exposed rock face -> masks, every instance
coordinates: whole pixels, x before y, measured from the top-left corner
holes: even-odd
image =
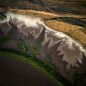
[[[78,43],[63,33],[61,32],[55,31],[47,27],[41,20],[41,19],[33,17],[35,18],[33,18],[28,16],[12,14],[7,14],[8,18],[6,20],[2,21],[0,21],[0,48],[5,48],[14,49],[18,51],[27,53],[28,54],[36,54],[37,58],[38,59],[42,60],[45,63],[49,64],[51,67],[51,65],[55,65],[58,70],[59,68],[59,72],[62,76],[71,81],[73,81],[73,78],[74,74],[79,73],[77,72],[83,71],[85,70],[86,64],[84,61],[86,58],[86,52],[84,48]]]

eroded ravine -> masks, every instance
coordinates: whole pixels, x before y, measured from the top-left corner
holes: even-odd
[[[12,49],[29,54],[35,54],[36,58],[42,61],[50,66],[55,65],[56,69],[58,69],[57,72],[59,71],[59,75],[60,74],[67,79],[72,82],[74,82],[73,77],[74,79],[74,74],[81,71],[83,72],[85,69],[85,65],[86,65],[83,61],[86,57],[86,51],[82,46],[82,45],[65,34],[61,32],[53,30],[53,29],[48,27],[42,22],[40,18],[28,16],[23,15],[19,15],[10,13],[8,14],[7,15],[7,19],[3,21],[0,21],[0,46],[1,44],[0,48],[5,48]]]

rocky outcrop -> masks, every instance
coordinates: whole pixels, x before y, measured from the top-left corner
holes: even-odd
[[[65,34],[61,32],[53,30],[48,27],[42,22],[40,18],[33,17],[21,15],[13,14],[7,14],[7,19],[2,21],[0,21],[0,48],[2,48],[15,49],[15,50],[29,54],[35,54],[37,59],[41,60],[42,61],[50,66],[55,65],[57,72],[67,79],[72,82],[74,82],[74,80],[73,79],[75,74],[81,72],[83,73],[85,71],[86,63],[84,62],[83,62],[86,58],[86,52],[84,48],[76,41],[71,38]]]
[[[85,29],[86,27],[86,22],[83,20],[81,19],[85,19],[85,16],[79,15],[72,15],[74,14],[70,15],[72,14],[68,15],[67,14],[61,15],[63,14],[59,15],[61,14],[55,14],[47,12],[41,11],[27,10],[22,10],[14,9],[10,9],[10,11],[18,14],[23,14],[37,17],[42,18],[47,26],[55,30],[63,32],[67,34],[72,37],[78,41],[82,44],[84,44],[85,47],[86,45],[86,33],[85,35],[86,31]]]

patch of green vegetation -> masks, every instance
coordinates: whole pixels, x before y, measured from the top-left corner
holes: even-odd
[[[36,45],[32,50],[31,54],[33,57],[37,57],[37,55],[39,55],[41,51],[42,47],[41,46],[41,42],[37,43]],[[30,49],[29,48],[29,50],[30,50]]]
[[[22,52],[27,52],[27,47],[24,40],[19,40],[21,41],[18,41],[17,45],[18,49]]]
[[[31,54],[34,56],[37,56],[40,52],[41,48],[38,47],[33,49]]]

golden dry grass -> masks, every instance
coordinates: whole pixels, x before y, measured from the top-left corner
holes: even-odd
[[[82,43],[86,45],[86,34],[81,30],[85,28],[75,25],[69,24],[64,22],[53,20],[48,20],[50,21],[45,21],[45,24],[49,27],[55,30],[57,30],[61,31],[65,33],[67,33],[71,36],[78,40]]]
[[[69,13],[65,14],[59,14],[48,12],[43,11],[29,10],[25,10],[13,9],[9,9],[9,11],[19,14],[25,14],[34,16],[43,18],[44,19],[49,19],[57,17],[70,17],[82,19],[80,18],[86,18],[86,16],[84,15],[78,15]]]

